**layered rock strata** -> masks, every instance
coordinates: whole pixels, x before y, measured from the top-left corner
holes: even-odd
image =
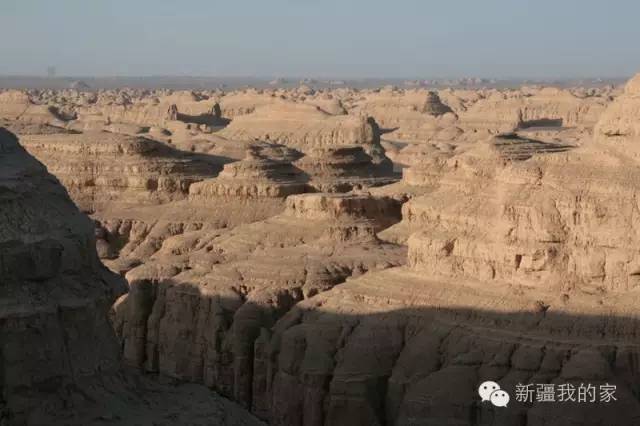
[[[85,130],[102,130],[105,126],[119,123],[143,126],[151,126],[166,127],[176,121],[191,123],[211,125],[220,125],[225,122],[221,117],[221,110],[215,97],[209,98],[204,98],[192,92],[176,92],[169,95],[132,100],[128,97],[120,100],[107,98],[102,100],[98,99],[92,104],[76,107],[77,121],[73,127]]]
[[[279,143],[298,150],[304,153],[311,149],[316,148],[350,145],[360,145],[370,154],[377,154],[376,149],[379,149],[379,133],[376,125],[364,117],[332,115],[313,105],[281,100],[272,104],[256,109],[253,113],[236,117],[226,128],[218,133],[229,140],[258,140]]]
[[[266,93],[262,91],[250,90],[227,94],[221,98],[220,104],[222,117],[229,119],[234,119],[244,115],[250,114],[262,107],[270,105],[278,101],[280,99],[273,93]]]
[[[297,304],[274,328],[275,332],[256,364],[268,363],[266,385],[271,392],[271,423],[276,424],[380,424],[419,425],[446,424],[475,425],[484,424],[529,425],[600,424],[633,425],[640,419],[640,402],[637,398],[638,371],[633,360],[640,349],[634,340],[638,328],[635,236],[637,232],[636,182],[640,181],[633,153],[636,98],[633,81],[598,123],[595,140],[576,148],[514,138],[498,138],[477,145],[446,160],[425,195],[414,198],[403,211],[403,220],[415,223],[414,232],[409,236],[408,266],[365,275]],[[515,401],[516,385],[529,383],[567,384],[616,385],[618,399],[615,403],[550,405],[540,402],[526,403]],[[476,387],[485,380],[494,380],[513,395],[507,411],[480,402]]]
[[[98,425],[107,422],[118,425],[143,424],[185,424],[256,425],[260,423],[234,405],[213,395],[203,387],[177,386],[159,382],[122,370],[120,363],[120,348],[107,315],[114,299],[126,291],[126,281],[104,268],[97,257],[92,222],[76,208],[64,189],[54,177],[48,174],[44,166],[26,153],[14,135],[0,127],[0,257],[0,423],[9,426],[44,425]]]
[[[306,155],[293,163],[308,176],[311,186],[316,190],[322,192],[347,192],[353,190],[360,190],[392,183],[398,180],[388,163],[375,164],[370,156],[366,154],[362,146],[340,146],[336,147],[329,147],[313,148],[307,151]]]
[[[153,204],[186,198],[191,184],[215,175],[220,171],[223,162],[213,158],[188,154],[161,143],[145,138],[102,132],[80,134],[68,134],[28,135],[23,136],[22,143],[31,154],[42,160],[52,173],[61,180],[77,204],[85,211],[94,212],[106,207],[113,208],[113,204]]]
[[[302,172],[285,159],[281,160],[271,158],[263,153],[264,147],[259,145],[254,145],[248,149],[244,160],[238,162],[227,164],[217,178],[201,182],[192,186],[190,190],[190,199],[195,200],[211,196],[263,197],[284,199],[288,195],[306,192],[306,178]]]
[[[290,163],[301,155],[283,147],[266,144],[256,144],[248,147],[245,159],[225,165],[223,170],[216,178],[206,179],[191,185],[186,199],[162,204],[160,212],[156,206],[143,206],[116,211],[111,210],[97,212],[94,216],[100,220],[101,255],[114,260],[108,262],[110,267],[123,272],[144,261],[160,249],[167,238],[194,231],[209,232],[224,229],[230,229],[238,225],[262,220],[280,213],[285,209],[285,198],[290,195],[313,191],[305,174]]]
[[[3,417],[14,424],[26,423],[30,412],[46,399],[47,389],[57,390],[82,377],[113,373],[118,369],[118,348],[107,318],[107,312],[113,300],[125,291],[125,283],[106,270],[96,255],[91,222],[75,208],[64,190],[42,165],[28,155],[18,143],[17,138],[4,129],[0,129],[0,200],[2,207],[0,242],[0,268],[2,279],[2,305],[0,327],[2,394]]]
[[[567,90],[552,88],[544,88],[527,92],[523,90],[519,91],[501,92],[494,91],[476,102],[459,115],[462,126],[471,131],[483,131],[491,133],[509,132],[518,128],[535,127],[579,127],[591,130],[598,120],[599,115],[604,111],[609,101],[606,97],[600,96],[579,97]]]
[[[27,93],[15,90],[5,91],[0,93],[0,119],[21,121],[22,123],[41,124],[48,124],[60,126],[64,126],[64,119],[55,107],[46,105],[40,105],[33,102]]]
[[[131,363],[153,371],[203,383],[240,402],[262,416],[269,417],[269,390],[260,384],[269,374],[255,359],[269,335],[269,328],[297,302],[329,289],[351,276],[399,264],[405,253],[402,247],[380,242],[375,236],[376,232],[398,220],[398,205],[391,200],[376,199],[366,195],[305,194],[288,196],[286,212],[260,222],[238,226],[228,232],[193,232],[166,241],[161,250],[144,264],[126,274],[132,291],[115,305],[117,329],[123,341],[125,358]]]
[[[244,160],[227,165],[218,177],[191,184],[187,192],[156,206],[129,206],[126,220],[117,219],[99,229],[102,250],[131,284],[131,291],[114,304],[114,320],[127,362],[142,369],[200,383],[225,393],[274,425],[441,425],[487,425],[635,424],[639,421],[637,352],[637,199],[638,81],[636,77],[602,115],[592,138],[586,136],[609,95],[544,89],[452,91],[441,96],[459,119],[428,95],[433,108],[390,109],[399,116],[424,116],[406,127],[429,126],[429,133],[410,145],[388,140],[398,163],[404,165],[403,181],[378,187],[389,176],[380,172],[379,130],[372,120],[339,114],[335,104],[313,103],[320,94],[310,89],[264,91],[268,103],[239,112],[226,130],[205,135],[200,126],[174,121],[166,142],[185,130],[184,147],[203,152],[249,150]],[[617,385],[617,402],[610,404],[525,404],[514,401],[517,383]],[[513,396],[507,410],[479,402],[477,387],[484,380],[496,380]],[[333,92],[350,115],[379,94],[347,90]],[[407,92],[386,91],[381,94],[402,105]],[[352,191],[348,194],[298,194],[305,191]],[[250,139],[280,142],[286,148]],[[111,218],[122,217],[105,207]]]
[[[439,131],[455,122],[456,118],[451,109],[441,101],[437,93],[429,91],[399,92],[384,90],[379,93],[371,95],[360,105],[355,109],[360,113],[373,117],[379,125],[385,132],[384,138],[397,141],[416,143],[425,142],[434,137]]]

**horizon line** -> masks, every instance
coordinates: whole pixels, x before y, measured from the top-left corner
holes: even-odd
[[[263,81],[284,80],[285,84],[307,80],[330,81],[365,81],[380,80],[409,81],[446,80],[469,80],[474,79],[502,81],[500,82],[529,80],[538,81],[609,80],[620,80],[632,78],[634,75],[600,76],[562,76],[548,77],[526,76],[505,76],[501,77],[468,75],[468,76],[395,76],[376,77],[366,76],[361,77],[333,76],[265,75],[261,76],[255,75],[223,75],[169,74],[125,75],[121,74],[105,75],[76,74],[50,76],[39,74],[30,74],[8,73],[0,74],[0,78],[29,78],[50,80],[83,79],[140,79],[163,78],[186,79],[250,79]]]

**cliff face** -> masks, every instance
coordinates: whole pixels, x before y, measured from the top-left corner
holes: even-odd
[[[24,123],[45,124],[54,124],[58,125],[63,124],[62,118],[56,108],[48,105],[39,105],[33,102],[25,92],[12,90],[0,93],[0,119],[15,120],[19,120]]]
[[[157,252],[167,238],[196,230],[210,231],[265,219],[284,211],[284,200],[288,195],[317,191],[340,192],[382,185],[396,180],[389,163],[380,153],[374,137],[374,126],[363,119],[343,116],[335,117],[309,104],[290,102],[282,115],[268,116],[266,127],[282,127],[283,141],[308,152],[272,142],[253,141],[245,142],[225,138],[223,133],[232,131],[228,129],[214,134],[195,133],[203,138],[195,141],[175,128],[154,140],[148,132],[145,136],[119,133],[127,129],[111,127],[109,132],[88,131],[81,133],[42,126],[36,128],[14,121],[13,126],[22,132],[22,141],[29,152],[42,160],[67,188],[75,203],[95,219],[99,254],[114,270],[124,273]],[[197,107],[206,100],[191,99],[185,94],[175,94],[161,97],[193,108],[181,110],[197,114]],[[93,101],[97,104],[140,104],[123,95],[123,100],[109,98]]]
[[[375,123],[365,117],[346,115],[332,115],[311,104],[294,102],[287,100],[278,101],[258,108],[252,113],[236,117],[226,128],[219,132],[221,136],[234,140],[265,140],[282,144],[299,150],[304,153],[314,148],[359,145],[378,162],[382,161],[379,130]]]
[[[186,198],[190,184],[216,175],[222,167],[222,162],[214,157],[197,156],[177,150],[165,144],[142,137],[103,132],[89,132],[82,134],[43,134],[24,135],[21,140],[27,151],[41,160],[67,189],[74,200],[83,210],[93,212],[123,204],[138,206],[148,204],[155,204]]]
[[[262,416],[269,413],[269,389],[253,390],[256,375],[265,376],[267,372],[253,367],[255,352],[268,336],[270,327],[297,302],[329,289],[351,276],[400,264],[405,252],[400,246],[379,242],[374,233],[398,219],[398,205],[392,200],[378,200],[366,195],[305,194],[287,197],[285,212],[263,221],[239,226],[228,232],[196,232],[167,240],[160,251],[143,265],[130,271],[127,275],[132,291],[115,305],[117,329],[123,341],[126,361],[145,369],[204,383],[249,407],[256,406]]]
[[[637,237],[640,223],[636,205],[638,176],[633,125],[638,120],[632,83],[598,123],[595,138],[579,147],[539,142],[515,136],[498,137],[473,145],[455,155],[443,155],[406,174],[405,186],[422,186],[404,207],[402,223],[382,233],[401,241],[399,233],[408,236],[408,265],[365,275],[300,303],[274,327],[275,333],[256,365],[269,364],[266,385],[272,392],[270,419],[275,424],[515,424],[544,425],[585,424],[635,424],[640,415],[640,405],[635,394],[638,384],[636,333],[638,329],[637,298]],[[517,383],[616,384],[619,397],[618,404],[589,406],[516,402],[513,397]],[[513,395],[507,411],[477,403],[476,386],[486,380],[494,380]]]
[[[218,125],[222,123],[220,108],[215,97],[203,98],[192,92],[177,92],[152,98],[133,99],[129,98],[117,99],[106,97],[96,99],[93,103],[77,106],[75,109],[78,119],[74,126],[79,129],[91,130],[101,130],[105,126],[116,124],[131,124],[141,126],[151,126],[166,127],[176,121],[191,123],[211,125]]]
[[[621,162],[618,152],[602,144],[586,144],[580,148],[508,136],[495,138],[420,166],[422,173],[407,173],[406,186],[423,187],[403,208],[401,225],[408,240],[407,266],[399,266],[375,236],[378,231],[389,232],[392,198],[385,208],[383,192],[394,193],[399,187],[379,188],[376,198],[311,194],[288,197],[285,214],[204,240],[201,236],[169,241],[155,261],[126,275],[135,290],[116,306],[129,361],[148,369],[204,383],[236,399],[273,424],[460,424],[563,424],[568,419],[579,424],[595,424],[612,419],[615,424],[633,424],[640,407],[633,394],[637,381],[635,334],[637,327],[634,262],[635,256],[635,167]],[[493,378],[512,394],[517,383],[616,384],[621,405],[584,409],[579,406],[562,407],[563,418],[557,420],[557,408],[512,402],[510,410],[502,412],[477,402],[476,384]],[[363,275],[353,280],[356,252]]]
[[[2,304],[0,312],[2,403],[9,419],[19,425],[51,390],[64,387],[84,377],[112,373],[118,369],[119,350],[107,317],[108,310],[114,299],[125,291],[125,282],[106,269],[96,257],[92,223],[74,207],[66,192],[41,164],[29,156],[18,143],[17,138],[5,130],[0,128],[0,201],[2,208],[0,219],[0,261]]]
[[[14,135],[0,127],[0,283],[0,424],[11,426],[36,425],[92,425],[107,422],[114,424],[167,424],[167,419],[172,418],[184,424],[213,424],[247,425],[259,423],[235,406],[216,397],[203,388],[189,388],[158,383],[122,370],[119,344],[108,316],[112,303],[127,290],[126,282],[103,266],[96,253],[93,223],[75,207],[65,190],[43,165],[28,155]]]
[[[588,129],[592,129],[609,103],[607,96],[579,96],[565,89],[543,88],[524,91],[496,92],[490,93],[485,97],[478,100],[463,111],[459,112],[462,127],[496,133],[513,130],[519,127],[541,126],[570,127],[580,127]]]

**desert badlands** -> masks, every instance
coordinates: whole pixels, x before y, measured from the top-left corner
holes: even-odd
[[[622,86],[485,88],[464,89],[311,87],[222,90],[115,89],[1,90],[0,100],[0,425],[98,425],[453,426],[510,425],[519,426],[640,425],[640,228],[640,74]],[[483,400],[477,391],[485,381],[499,383],[506,404]],[[529,394],[528,385],[556,389],[553,401]]]

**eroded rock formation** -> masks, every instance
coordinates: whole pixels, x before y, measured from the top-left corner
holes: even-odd
[[[191,155],[150,139],[107,132],[91,132],[80,134],[24,135],[21,142],[31,154],[41,159],[48,168],[65,186],[76,203],[85,211],[93,212],[123,204],[134,205],[155,204],[185,198],[192,183],[215,175],[220,171],[223,162],[213,157]]]
[[[407,142],[423,142],[428,140],[444,128],[449,126],[457,120],[451,109],[441,101],[437,93],[430,91],[398,92],[389,89],[369,95],[365,101],[357,107],[357,112],[373,117],[382,129],[386,130],[385,138]]]
[[[269,105],[258,108],[255,112],[237,117],[224,129],[219,133],[224,137],[234,140],[262,140],[280,143],[305,152],[310,149],[314,148],[347,145],[360,145],[368,151],[372,151],[379,142],[379,135],[375,125],[363,117],[331,115],[316,106],[292,101],[280,100]]]
[[[259,423],[233,405],[212,395],[205,388],[168,385],[125,373],[120,366],[120,347],[107,315],[115,298],[127,291],[126,282],[103,266],[97,256],[92,222],[75,207],[64,189],[43,165],[28,155],[14,135],[0,128],[0,315],[0,423],[11,426],[36,425],[92,425],[107,422],[114,424],[168,424],[176,420],[184,424],[223,424],[246,425]]]
[[[637,380],[635,333],[638,326],[635,289],[637,213],[635,206],[637,167],[623,145],[633,152],[632,131],[607,130],[635,121],[633,81],[599,123],[600,139],[578,148],[542,143],[514,137],[489,140],[442,161],[433,172],[425,195],[414,197],[403,209],[403,221],[411,228],[407,266],[365,275],[298,304],[274,328],[275,334],[263,352],[271,367],[266,386],[273,392],[271,419],[274,424],[488,424],[634,424],[640,415],[640,405],[635,395]],[[616,384],[619,395],[618,404],[584,408],[577,404],[564,406],[510,402],[510,409],[501,411],[476,402],[475,384],[494,379],[512,392],[518,383]]]
[[[64,123],[55,107],[44,105],[39,105],[33,102],[27,93],[19,91],[12,90],[0,93],[0,119],[13,120],[19,121],[24,123],[43,124],[63,125]]]
[[[516,129],[537,126],[593,128],[601,113],[605,110],[608,100],[606,96],[585,96],[581,97],[567,90],[552,88],[543,88],[530,90],[499,92],[495,91],[480,99],[459,114],[462,125],[476,131],[486,131],[490,133],[508,132]]]
[[[638,211],[636,201],[639,93],[637,76],[613,102],[616,91],[542,88],[455,90],[317,90],[305,87],[256,91],[184,93],[119,91],[100,93],[95,98],[73,96],[64,130],[54,125],[12,119],[12,125],[23,134],[27,149],[45,162],[70,190],[72,198],[93,215],[99,256],[128,280],[130,291],[113,305],[113,321],[127,365],[208,386],[235,400],[273,425],[487,425],[635,424],[640,418],[637,359]],[[517,383],[616,384],[618,401],[609,405],[518,403],[514,394]],[[115,111],[127,111],[99,133],[72,134],[83,121],[83,105],[112,105]],[[478,401],[477,385],[484,380],[496,380],[513,395],[508,411]],[[224,129],[189,118],[204,115],[232,119]],[[41,93],[29,99],[59,103],[56,93]],[[160,103],[169,105],[168,118],[158,121]],[[402,181],[392,171],[390,158],[402,173]],[[221,105],[212,113],[206,106]]]
[[[4,129],[0,129],[0,185],[2,209],[2,218],[0,247],[2,282],[2,399],[8,418],[17,424],[26,422],[29,415],[46,397],[46,383],[58,388],[76,378],[114,372],[118,369],[118,348],[107,318],[107,312],[113,300],[125,291],[125,283],[102,266],[95,253],[91,222],[74,207],[65,191],[40,163],[28,156],[15,137]]]
[[[106,125],[131,124],[142,126],[152,126],[165,127],[176,121],[208,125],[218,125],[222,123],[221,116],[221,110],[215,97],[205,98],[193,92],[176,92],[167,95],[140,99],[132,99],[128,97],[112,99],[107,97],[100,99],[89,105],[78,106],[76,110],[78,117],[77,123],[74,127],[85,130],[102,130]]]
[[[132,292],[115,305],[117,328],[123,340],[125,358],[135,365],[174,376],[205,383],[267,417],[270,405],[268,389],[253,386],[256,375],[266,378],[267,371],[254,367],[254,356],[270,327],[297,302],[326,290],[354,275],[399,264],[404,254],[403,247],[381,242],[375,236],[376,232],[397,220],[399,207],[393,200],[375,199],[367,195],[308,194],[288,197],[286,212],[261,222],[238,226],[229,232],[190,233],[166,241],[161,250],[142,266],[127,273]]]

